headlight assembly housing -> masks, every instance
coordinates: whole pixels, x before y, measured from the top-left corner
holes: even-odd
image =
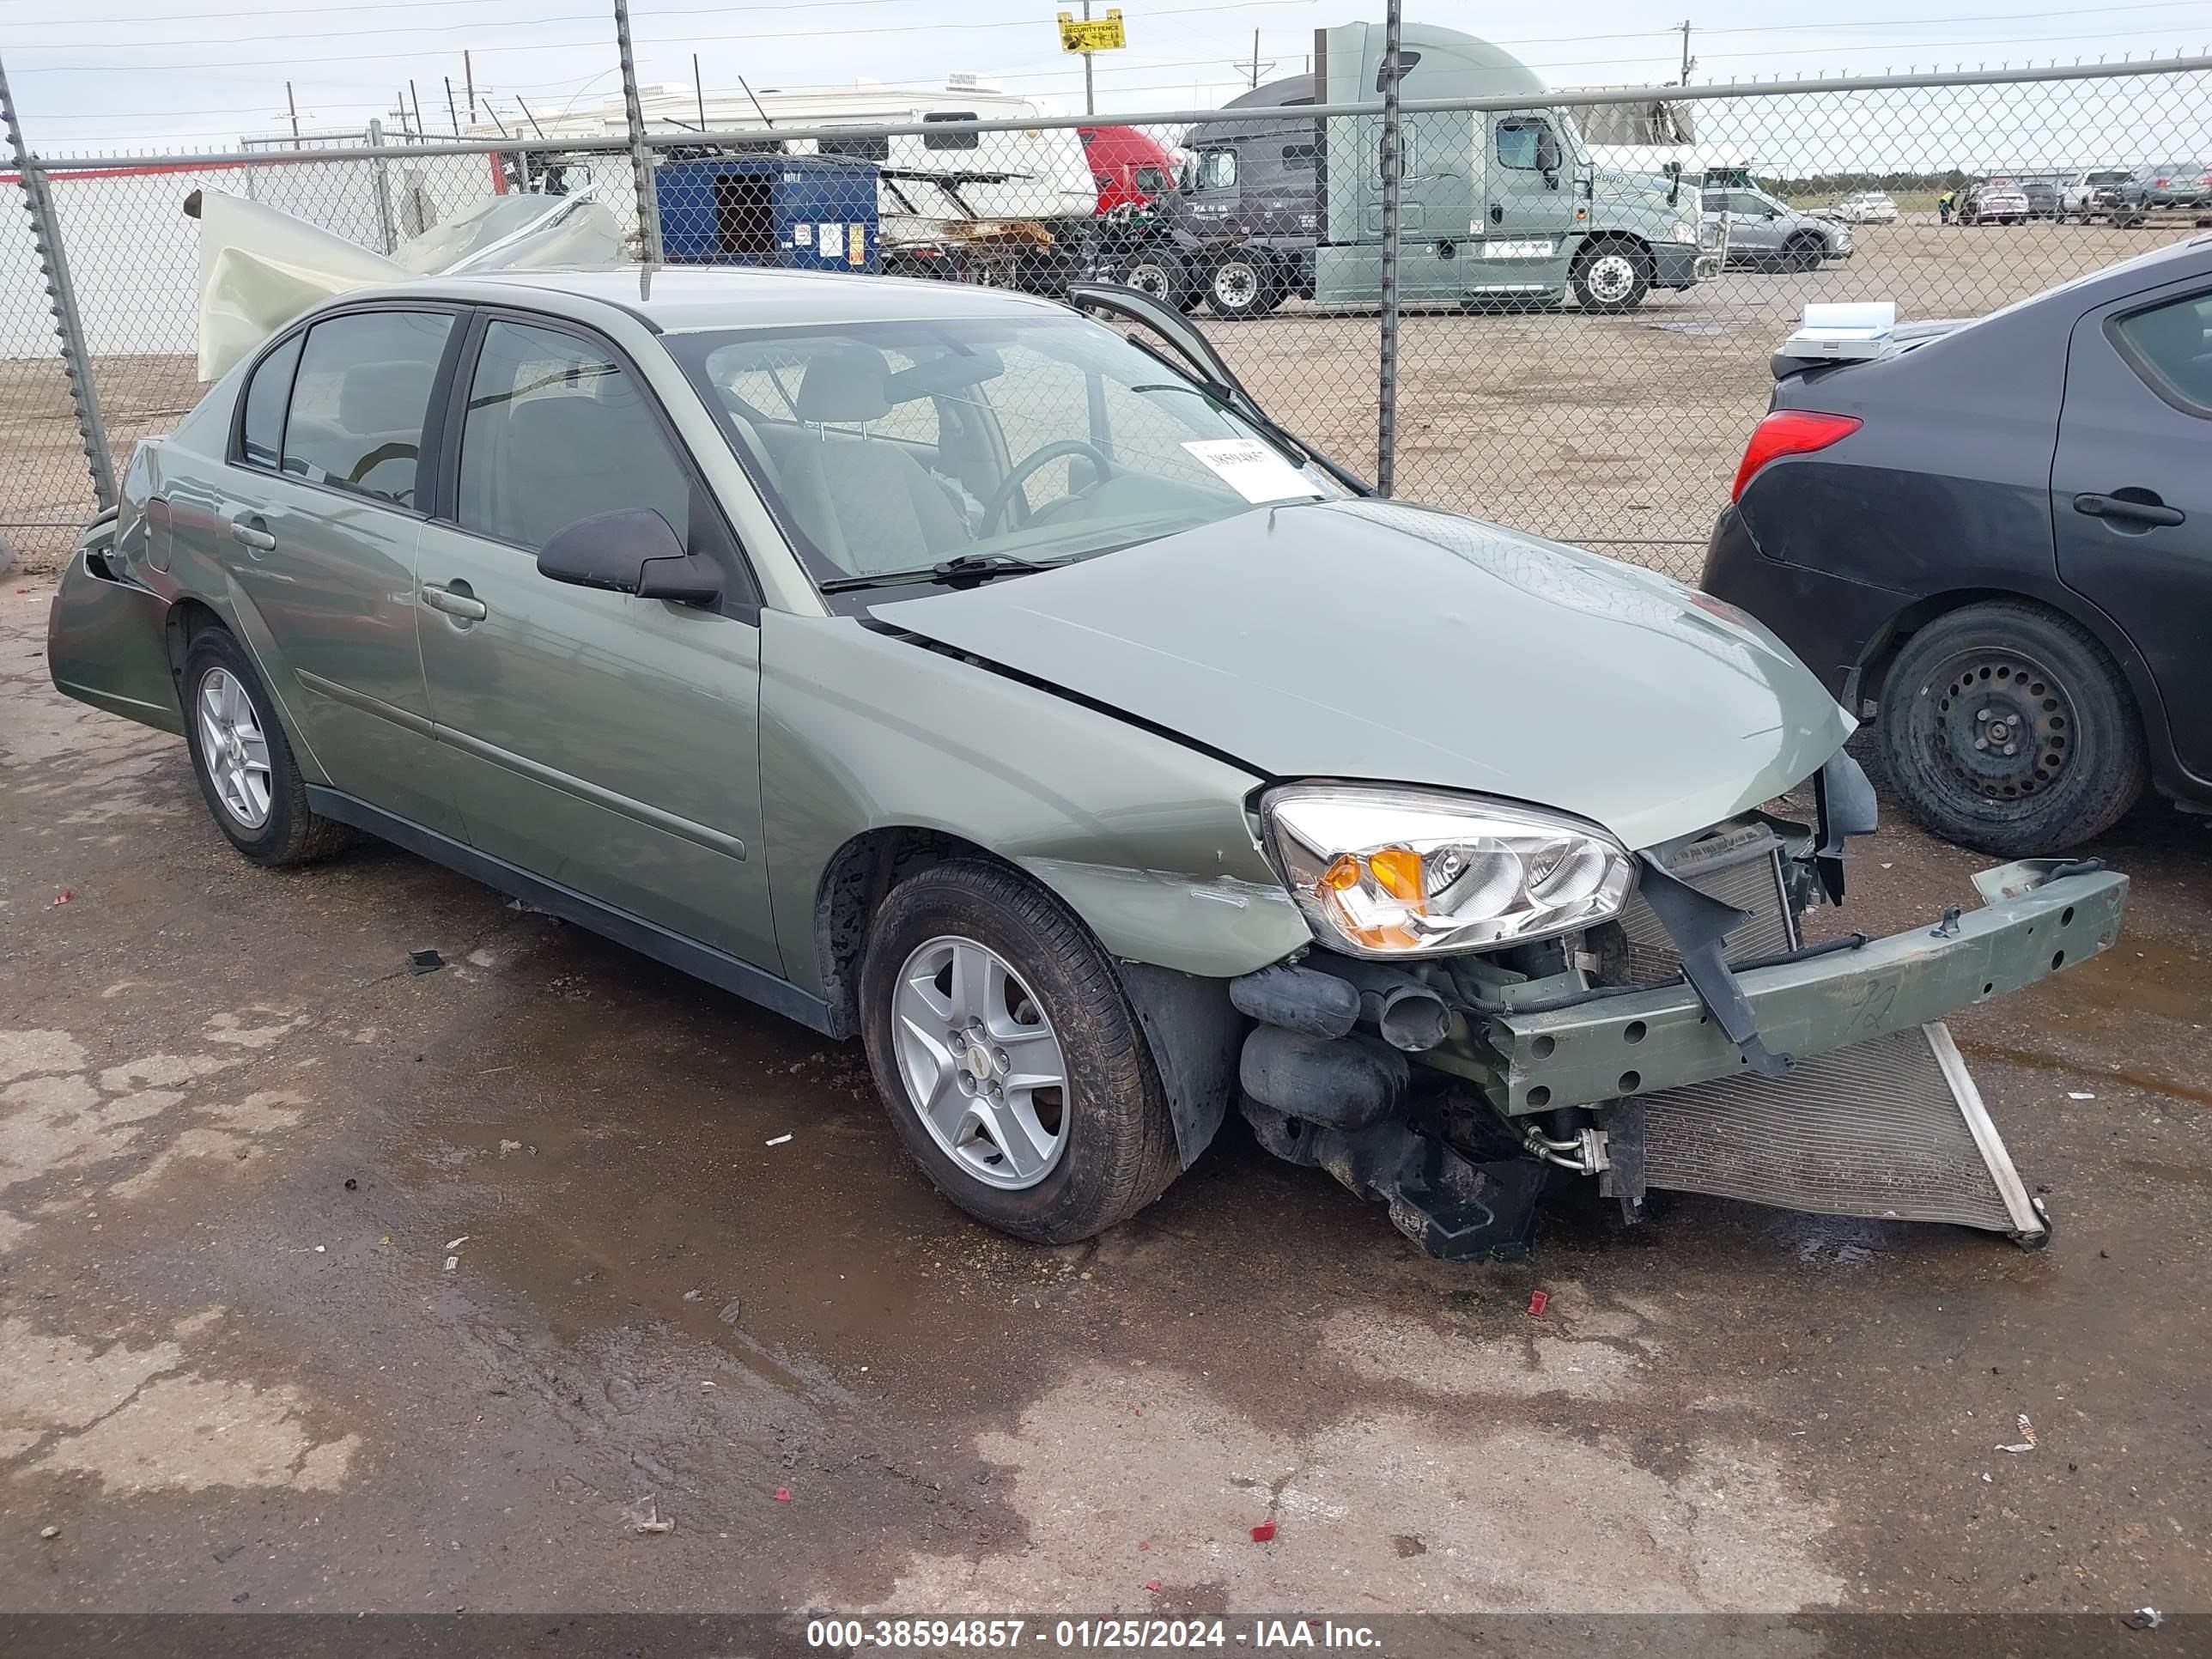
[[[1277,787],[1261,796],[1260,811],[1267,850],[1319,941],[1356,957],[1389,959],[1480,950],[1555,935],[1618,915],[1634,885],[1635,866],[1630,854],[1601,827],[1570,816],[1480,797],[1359,784],[1315,782]]]

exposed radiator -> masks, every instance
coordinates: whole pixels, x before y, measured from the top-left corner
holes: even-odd
[[[1945,1026],[1935,1023],[1801,1060],[1788,1076],[1772,1078],[1741,1073],[1644,1097],[1645,1180],[1651,1187],[1698,1192],[1813,1212],[1942,1222],[2002,1231],[2036,1243],[2047,1232],[2047,1223],[2029,1196]]]
[[[1677,850],[1664,860],[1672,873],[1697,890],[1747,913],[1747,920],[1727,935],[1723,949],[1729,961],[1741,961],[1790,951],[1800,942],[1784,881],[1780,840],[1762,823],[1720,828]],[[1679,969],[1679,957],[1662,924],[1639,892],[1632,896],[1619,921],[1626,943],[1626,982],[1639,983],[1671,978]]]

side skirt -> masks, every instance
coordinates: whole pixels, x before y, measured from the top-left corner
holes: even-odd
[[[780,1014],[823,1035],[832,1035],[830,1003],[750,963],[576,891],[336,790],[310,783],[305,789],[310,808],[322,817],[349,824]]]

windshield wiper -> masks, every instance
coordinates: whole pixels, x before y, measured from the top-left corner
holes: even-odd
[[[963,556],[931,566],[869,574],[832,579],[817,584],[823,593],[835,593],[900,585],[940,583],[950,586],[973,585],[1000,576],[1037,573],[1065,564],[1068,560],[1034,561],[1011,556]]]

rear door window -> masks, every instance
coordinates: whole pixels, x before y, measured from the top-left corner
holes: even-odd
[[[417,505],[417,477],[429,398],[454,320],[448,313],[392,311],[348,313],[316,325],[307,333],[282,433],[282,471],[315,484],[408,507]]]

